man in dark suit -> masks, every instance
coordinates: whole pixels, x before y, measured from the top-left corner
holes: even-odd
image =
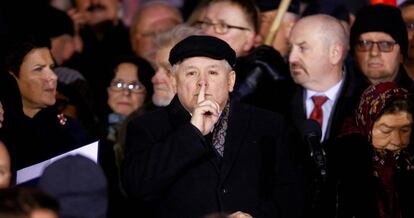
[[[286,140],[285,125],[282,117],[271,112],[238,103],[231,100],[229,94],[233,89],[236,75],[232,68],[235,62],[235,53],[226,42],[211,36],[190,36],[177,44],[171,50],[169,60],[177,89],[177,94],[168,106],[142,116],[134,120],[129,124],[127,132],[125,160],[123,164],[123,184],[128,195],[144,204],[147,210],[147,217],[200,217],[217,212],[232,214],[236,217],[298,217],[302,211],[301,189],[296,186],[297,180],[296,169],[291,161]]]
[[[291,50],[289,60],[291,75],[298,87],[292,102],[292,117],[295,124],[299,127],[304,120],[315,118],[312,114],[315,108],[314,96],[326,96],[325,102],[320,106],[322,110],[322,115],[319,120],[322,131],[322,141],[323,141],[338,134],[346,114],[350,112],[358,100],[359,93],[354,93],[358,90],[356,86],[360,83],[354,83],[354,77],[353,72],[347,71],[344,66],[344,61],[348,51],[348,44],[347,35],[340,22],[336,19],[328,15],[315,15],[302,18],[294,27],[290,36]]]
[[[322,132],[321,141],[323,150],[329,146],[329,141],[339,135],[348,116],[350,118],[358,102],[360,94],[364,88],[361,81],[355,77],[354,72],[348,71],[345,66],[344,61],[348,51],[348,40],[346,31],[338,20],[328,15],[314,15],[305,17],[298,21],[293,28],[289,40],[291,46],[291,50],[289,58],[289,64],[292,78],[298,86],[292,99],[290,107],[290,116],[293,127],[294,133],[298,134],[299,131],[309,131],[304,129],[304,120],[311,119],[316,120],[320,125]],[[326,170],[326,162],[319,162],[313,160],[324,160],[324,157],[315,157],[311,158],[308,142],[299,139],[302,138],[298,137],[298,155],[301,160],[306,161],[304,165],[309,177],[311,188],[307,189],[310,193],[309,194],[312,204],[308,204],[314,212],[318,210],[315,205],[315,199],[321,198],[318,193],[323,186]],[[315,214],[308,217],[319,217]]]

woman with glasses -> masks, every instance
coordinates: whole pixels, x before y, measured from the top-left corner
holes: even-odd
[[[110,110],[108,114],[106,139],[113,142],[116,142],[118,131],[122,123],[126,117],[137,111],[137,113],[150,98],[152,94],[152,89],[151,78],[154,73],[154,71],[149,63],[144,59],[134,56],[120,56],[115,62],[113,70],[113,77],[107,89],[108,98],[107,102]]]
[[[123,133],[129,120],[126,118],[141,115],[144,111],[144,106],[151,98],[153,90],[151,81],[151,77],[154,75],[154,71],[149,63],[145,60],[136,56],[120,56],[114,63],[112,79],[107,88],[108,99],[107,102],[109,109],[106,122],[104,125],[105,129],[104,133],[101,137],[100,149],[100,163],[104,170],[108,180],[109,192],[109,217],[127,217],[128,215],[121,213],[129,211],[127,210],[124,196],[121,193],[118,177],[118,168],[123,158]]]

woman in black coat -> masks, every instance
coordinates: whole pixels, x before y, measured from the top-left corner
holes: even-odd
[[[3,77],[10,77],[8,87],[12,87],[7,91],[14,98],[2,99],[2,103],[5,109],[5,120],[3,128],[1,130],[1,135],[5,143],[9,147],[15,171],[25,167],[38,163],[60,154],[79,147],[85,143],[85,132],[78,122],[58,112],[55,106],[56,98],[57,77],[54,71],[54,62],[50,52],[51,44],[49,38],[38,35],[27,35],[17,37],[10,42],[8,52],[5,59],[4,66]]]

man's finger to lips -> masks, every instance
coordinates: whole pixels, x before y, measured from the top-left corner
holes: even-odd
[[[205,86],[206,85],[202,84],[200,89],[199,92],[198,96],[197,103],[199,103],[205,100]]]

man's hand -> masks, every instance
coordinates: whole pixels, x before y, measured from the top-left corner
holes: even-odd
[[[215,123],[218,121],[220,113],[220,109],[219,104],[211,100],[206,100],[205,97],[205,88],[206,90],[205,84],[202,84],[198,95],[197,104],[193,111],[192,112],[192,117],[190,122],[197,128],[198,128],[203,135],[208,135],[206,134],[210,133],[213,128]]]
[[[229,215],[228,217],[231,218],[253,218],[250,214],[241,212],[242,211],[238,211],[234,213]]]

